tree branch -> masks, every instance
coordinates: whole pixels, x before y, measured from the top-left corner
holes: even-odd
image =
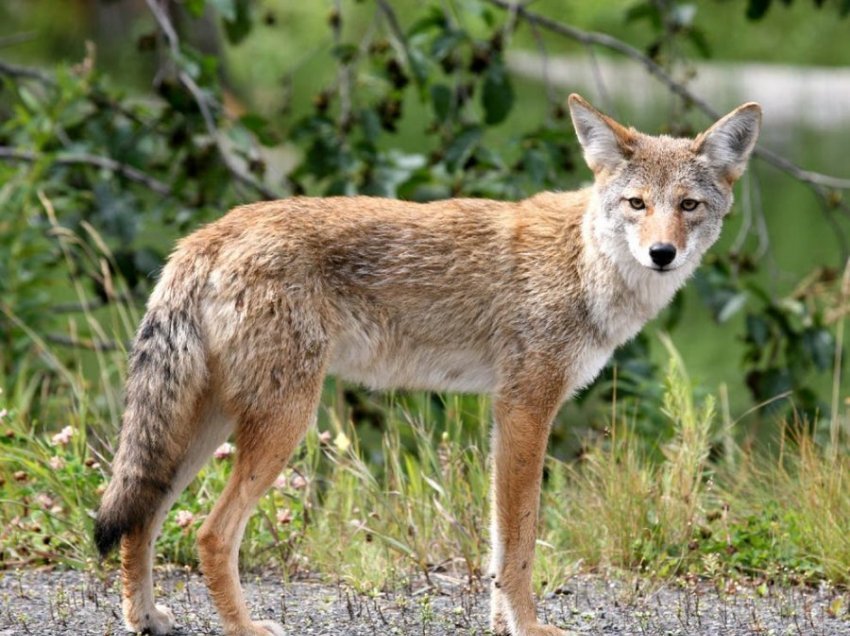
[[[411,66],[411,55],[409,45],[395,13],[390,3],[386,0],[376,0],[378,6],[385,18],[390,31],[393,37],[402,48],[405,58],[405,63]]]
[[[4,75],[9,77],[18,78],[32,79],[48,86],[55,86],[55,82],[49,74],[40,70],[28,67],[21,66],[0,61],[0,75]]]
[[[90,165],[111,171],[119,174],[130,180],[144,185],[154,192],[164,196],[172,196],[172,190],[168,185],[134,167],[108,157],[84,153],[59,153],[52,158],[53,163],[60,165],[70,165],[79,164]],[[0,159],[34,163],[46,156],[34,152],[0,145]]]
[[[0,37],[0,47],[13,46],[13,45],[33,40],[37,37],[37,33],[33,31],[24,32]]]
[[[676,80],[662,67],[649,57],[634,47],[605,33],[585,31],[528,10],[522,5],[506,0],[486,0],[491,4],[515,13],[532,24],[537,25],[552,32],[579,42],[587,46],[600,46],[617,52],[643,65],[649,74],[655,77],[672,92],[684,100],[691,103],[714,120],[722,115],[707,102]],[[753,153],[775,167],[810,185],[824,197],[828,196],[827,188],[846,190],[850,189],[850,180],[805,170],[780,155],[761,146],[757,146]]]
[[[345,57],[340,57],[337,79],[340,109],[339,116],[339,127],[344,136],[351,124],[352,110],[352,80],[351,63]],[[342,11],[341,0],[334,0],[334,7],[331,19],[331,27],[333,36],[334,46],[338,48],[342,45]]]
[[[165,38],[177,69],[177,75],[180,82],[191,94],[201,113],[208,132],[215,144],[221,158],[229,172],[239,181],[256,191],[267,199],[277,199],[282,195],[267,187],[241,168],[235,161],[227,149],[212,112],[212,106],[218,106],[212,98],[206,94],[193,78],[180,67],[180,61],[183,56],[179,39],[176,31],[169,17],[158,0],[145,0]]]
[[[128,292],[111,296],[108,301],[97,298],[80,302],[61,303],[51,306],[49,311],[56,314],[63,313],[84,313],[93,311],[115,302],[132,304],[144,299],[137,298],[132,292]]]
[[[45,335],[45,341],[55,344],[71,348],[102,352],[126,350],[130,347],[113,341],[93,340],[87,339],[83,340],[61,334],[49,333]]]

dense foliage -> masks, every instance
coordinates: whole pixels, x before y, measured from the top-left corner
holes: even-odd
[[[529,125],[504,127],[517,103],[515,81],[506,68],[505,52],[526,28],[537,32],[542,26],[484,0],[464,3],[462,21],[441,3],[424,3],[402,23],[387,2],[374,2],[375,17],[369,28],[348,28],[342,4],[326,16],[337,74],[313,98],[310,107],[274,121],[240,103],[233,107],[222,58],[192,43],[193,21],[220,19],[223,37],[240,44],[258,28],[273,28],[275,19],[245,0],[191,1],[182,5],[150,3],[158,28],[138,39],[139,54],[156,57],[155,90],[141,95],[127,93],[114,78],[98,72],[94,47],[82,61],[45,72],[3,64],[0,112],[2,231],[0,235],[0,336],[3,340],[2,372],[10,379],[31,363],[33,334],[62,343],[68,323],[58,315],[77,300],[67,281],[86,281],[84,305],[108,304],[125,294],[141,302],[174,238],[242,201],[299,194],[368,194],[424,201],[460,195],[514,200],[543,189],[569,188],[587,178],[561,102],[549,96],[549,114]],[[796,408],[810,415],[829,412],[829,399],[812,388],[811,379],[834,368],[835,338],[830,327],[844,294],[836,287],[840,273],[826,266],[813,271],[790,297],[777,297],[758,274],[762,264],[747,247],[732,253],[714,253],[695,282],[706,308],[718,323],[746,313],[741,380],[757,403],[792,394]],[[669,70],[685,53],[678,41],[689,42],[697,55],[710,55],[695,6],[648,2],[631,6],[624,19],[646,22],[658,36],[646,48],[646,58]],[[659,384],[648,354],[649,342],[644,336],[618,354],[620,396],[658,393]],[[77,325],[73,341],[98,348],[121,346],[130,334],[89,333],[87,325]],[[414,151],[400,151],[396,138],[401,127],[420,139]],[[66,229],[79,237],[66,256],[56,238]],[[676,330],[682,302],[666,315],[663,328]],[[770,3],[750,2],[748,16],[762,18]],[[671,129],[691,132],[684,110],[670,124]],[[648,409],[649,430],[663,422]],[[599,386],[610,386],[610,372]]]

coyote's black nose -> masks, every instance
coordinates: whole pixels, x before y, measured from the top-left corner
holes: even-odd
[[[676,257],[676,247],[669,243],[656,243],[649,247],[649,254],[653,263],[659,267],[664,267],[670,264]]]

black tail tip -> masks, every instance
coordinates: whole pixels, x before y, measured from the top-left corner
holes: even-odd
[[[102,558],[105,557],[117,547],[125,531],[119,525],[107,519],[99,512],[96,519],[94,529],[94,542]]]

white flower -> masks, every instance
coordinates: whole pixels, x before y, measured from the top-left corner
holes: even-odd
[[[75,433],[74,429],[70,426],[65,426],[60,432],[52,436],[51,440],[51,444],[55,446],[65,446],[68,444]]]
[[[53,470],[58,471],[64,469],[66,465],[65,459],[60,456],[54,456],[48,461],[49,465]]]
[[[221,445],[215,450],[214,455],[216,459],[223,459],[228,458],[234,454],[235,449],[234,445],[228,442],[226,442]]]
[[[175,523],[181,528],[187,528],[193,524],[195,520],[195,516],[191,511],[187,510],[179,510],[176,514]]]
[[[44,510],[49,510],[55,505],[55,501],[53,499],[49,494],[45,493],[39,493],[36,497],[36,501]]]
[[[5,408],[1,409],[0,410],[0,421],[8,415],[8,410]]]

